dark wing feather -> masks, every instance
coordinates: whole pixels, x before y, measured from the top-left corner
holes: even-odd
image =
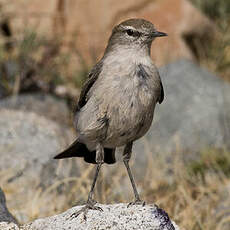
[[[78,111],[86,104],[87,100],[87,94],[97,79],[102,69],[102,61],[99,61],[93,68],[90,73],[89,72],[88,78],[84,84],[82,89],[81,92],[78,102],[76,110],[76,112]]]
[[[77,138],[77,140],[65,150],[59,154],[54,157],[54,159],[59,159],[73,157],[84,157],[85,162],[96,164],[96,151],[90,151],[88,150],[86,145],[82,143],[80,143]],[[102,69],[102,60],[96,64],[93,68],[89,74],[88,78],[83,87],[80,95],[76,110],[76,112],[80,110],[87,102],[87,95],[90,89],[93,85],[97,79]],[[104,148],[105,157],[104,158],[104,162],[108,164],[112,164],[116,162],[115,155],[115,149]]]
[[[137,74],[139,78],[144,79],[148,78],[149,76],[147,72],[145,70],[144,66],[141,64],[138,65],[139,68]],[[163,102],[164,98],[164,91],[160,76],[159,72],[157,71],[158,76],[160,81],[160,87],[159,92],[158,99],[157,101],[161,104]]]
[[[158,101],[160,105],[163,101],[164,99],[164,90],[163,86],[159,72],[158,70],[157,72],[160,82],[159,92]]]
[[[86,162],[89,163],[96,164],[96,151],[89,151],[86,146],[85,144],[81,143],[77,140],[75,140],[69,147],[62,152],[55,156],[54,159],[59,159],[77,157],[83,157]],[[115,149],[104,148],[104,154],[105,154],[104,158],[104,162],[108,164],[112,164],[116,162],[115,155]]]
[[[162,82],[160,80],[160,93],[159,100],[158,101],[160,105],[163,101],[164,99],[164,90]]]

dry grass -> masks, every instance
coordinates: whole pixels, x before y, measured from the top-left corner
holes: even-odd
[[[185,163],[181,152],[175,153],[173,160],[170,164],[166,164],[164,159],[160,157],[153,158],[151,153],[147,153],[148,159],[147,169],[144,177],[137,182],[141,197],[149,203],[155,203],[165,210],[169,215],[182,229],[203,230],[223,230],[223,227],[226,222],[230,223],[229,217],[225,216],[225,212],[216,212],[217,208],[221,201],[224,187],[230,183],[229,170],[226,172],[218,162],[220,151],[216,151],[206,150],[199,159],[193,162]],[[37,186],[29,189],[26,195],[26,201],[13,207],[9,207],[13,214],[21,218],[22,223],[29,220],[20,216],[22,212],[31,220],[44,216],[57,214],[62,212],[76,204],[83,203],[87,198],[88,193],[92,180],[92,175],[94,168],[92,165],[82,164],[82,169],[80,177],[69,177],[62,180],[55,181],[51,186],[43,190]],[[128,180],[125,168],[120,162],[113,166],[104,166],[101,171],[99,179],[95,190],[95,199],[102,203],[130,202],[133,198],[130,182]],[[7,184],[8,178],[13,175],[12,169],[0,173],[1,179],[1,185],[7,194],[8,202],[12,199],[16,199],[21,200],[19,196],[14,195],[20,191],[20,184],[14,186]],[[230,154],[226,152],[222,151],[224,160],[230,163]],[[174,174],[168,175],[165,174],[165,167],[169,167]],[[210,158],[202,157],[209,154]],[[32,182],[38,185],[39,181]],[[230,199],[225,202],[230,204]],[[197,164],[197,168],[193,166]],[[15,191],[16,187],[19,191]],[[197,170],[198,167],[201,171]]]

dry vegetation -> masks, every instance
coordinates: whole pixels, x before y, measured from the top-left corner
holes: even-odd
[[[68,100],[76,100],[76,94],[69,92],[66,94],[59,95],[57,89],[58,85],[68,89],[80,88],[88,74],[89,68],[84,59],[80,54],[75,43],[71,44],[71,52],[61,51],[62,44],[62,40],[53,40],[44,36],[39,35],[32,31],[25,31],[22,35],[22,37],[18,37],[13,40],[6,37],[0,42],[0,73],[1,77],[0,86],[0,98],[14,94],[34,92],[44,92],[53,94],[59,96],[64,97]],[[72,59],[78,59],[81,64],[80,68],[71,66],[71,72],[70,69],[70,64]]]
[[[207,150],[200,153],[201,157],[196,160],[187,162],[183,161],[183,157],[180,151],[174,153],[173,161],[166,165],[164,157],[159,157],[153,158],[151,153],[146,154],[149,158],[146,173],[142,180],[137,181],[141,197],[149,203],[155,203],[159,206],[167,211],[170,216],[182,229],[203,230],[223,230],[226,223],[230,223],[229,216],[225,216],[229,211],[223,209],[218,211],[219,206],[222,201],[226,187],[230,182],[230,170],[228,166],[230,165],[230,153],[222,150]],[[85,164],[85,168],[81,173],[81,177],[71,177],[57,181],[49,187],[43,190],[38,187],[36,190],[30,189],[27,195],[27,202],[20,204],[16,207],[9,207],[14,214],[23,213],[32,220],[43,216],[52,215],[63,212],[74,205],[81,203],[87,199],[88,192],[92,181],[91,177],[94,170],[92,165]],[[95,199],[102,203],[129,202],[132,200],[133,196],[130,183],[127,178],[127,174],[124,167],[120,162],[112,166],[103,166],[96,189]],[[0,173],[1,179],[1,184],[7,193],[8,200],[15,199],[15,192],[7,181],[11,174],[10,171]],[[168,176],[163,172],[162,167],[168,167],[171,172]],[[230,204],[230,197],[226,197],[224,203]],[[106,175],[112,174],[111,179]],[[110,171],[116,166],[116,170]]]
[[[205,13],[211,20],[215,22],[219,32],[218,38],[210,43],[206,41],[193,41],[193,46],[195,46],[200,63],[205,66],[210,70],[217,73],[225,79],[230,81],[230,22],[230,1],[220,0],[190,0],[193,4]]]

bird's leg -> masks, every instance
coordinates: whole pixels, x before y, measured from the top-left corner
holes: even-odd
[[[128,204],[128,208],[131,205],[139,204],[144,206],[145,204],[145,202],[140,199],[138,192],[136,188],[135,182],[130,169],[129,165],[129,161],[131,157],[132,152],[132,148],[133,142],[130,142],[125,146],[123,154],[123,159],[124,165],[125,165],[131,182],[133,189],[135,197],[135,201]]]
[[[96,161],[97,165],[96,166],[96,170],[95,174],[88,197],[86,204],[83,208],[76,212],[71,215],[71,218],[77,217],[79,214],[83,212],[84,214],[84,218],[86,221],[86,215],[89,209],[93,210],[97,210],[101,211],[103,210],[99,207],[95,206],[96,202],[97,203],[92,197],[93,197],[93,193],[97,179],[101,166],[104,162],[104,149],[102,145],[100,144],[99,143],[96,147]]]

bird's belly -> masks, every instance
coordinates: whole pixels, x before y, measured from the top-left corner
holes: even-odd
[[[104,146],[109,148],[121,146],[126,144],[131,141],[135,141],[144,135],[148,130],[151,125],[153,117],[154,111],[154,105],[152,104],[147,107],[139,104],[135,106],[135,103],[130,102],[129,105],[123,106],[119,106],[119,108],[113,108],[112,111],[107,113],[108,119],[108,128],[106,134],[106,138],[104,141]]]

